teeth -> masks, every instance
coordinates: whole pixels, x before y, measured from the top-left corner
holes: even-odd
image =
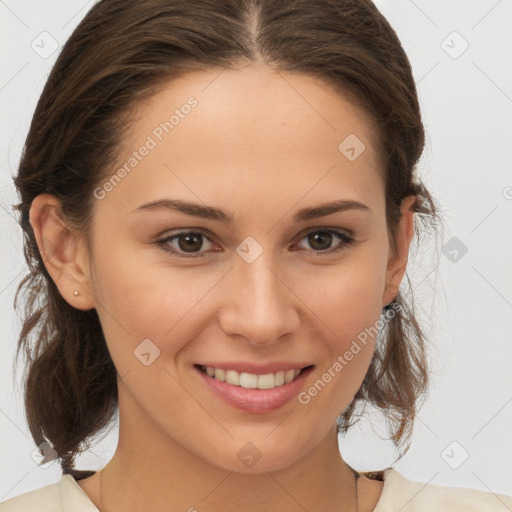
[[[250,389],[258,389],[258,376],[254,374],[250,374],[245,372],[239,373],[235,371],[232,372],[238,375],[238,385],[245,388]]]
[[[277,371],[279,372],[260,375],[243,372],[240,373],[234,370],[225,370],[202,366],[201,369],[206,372],[208,376],[212,377],[219,381],[229,383],[227,384],[243,387],[249,389],[271,389],[291,382],[301,373],[301,369],[293,369],[286,371]]]
[[[225,377],[225,382],[229,384],[239,386],[241,385],[240,380],[240,374],[237,372],[233,370],[227,370],[225,373],[226,379]]]
[[[285,373],[284,371],[280,371],[275,373],[274,382],[275,386],[280,386],[284,384],[285,382]]]
[[[214,378],[222,382],[226,381],[225,380],[225,371],[222,369],[215,369],[214,372]]]

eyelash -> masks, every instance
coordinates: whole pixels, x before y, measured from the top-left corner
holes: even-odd
[[[305,233],[301,240],[314,233],[326,233],[333,234],[343,241],[338,247],[323,251],[319,251],[309,250],[308,252],[320,255],[333,254],[345,250],[356,241],[355,239],[344,232],[334,229],[314,228]],[[199,230],[194,230],[184,231],[153,242],[159,247],[166,251],[183,258],[200,258],[205,257],[203,253],[183,253],[170,248],[168,244],[171,241],[181,236],[189,234],[195,234],[203,236],[213,243],[207,235],[198,229]]]

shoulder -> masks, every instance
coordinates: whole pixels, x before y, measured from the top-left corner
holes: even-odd
[[[434,510],[438,512],[466,512],[470,511],[505,512],[512,510],[512,497],[501,494],[462,487],[448,487],[425,482],[419,482],[408,479],[393,468],[388,468],[381,473],[384,483],[382,494],[373,512],[391,512],[400,510],[402,512],[430,512]]]
[[[98,512],[96,507],[91,502],[71,475],[66,474],[57,482],[38,489],[33,490],[12,498],[0,503],[0,512]]]
[[[0,512],[21,512],[21,511],[56,512],[61,510],[60,499],[60,494],[59,483],[56,483],[16,496],[0,503]]]

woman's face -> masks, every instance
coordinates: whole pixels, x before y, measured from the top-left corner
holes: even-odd
[[[190,74],[172,82],[137,110],[137,118],[109,184],[105,181],[95,190],[92,258],[87,264],[90,280],[84,284],[99,315],[112,358],[118,371],[121,425],[130,423],[131,432],[147,433],[147,426],[211,463],[230,470],[260,472],[284,468],[309,452],[331,431],[339,414],[348,406],[364,379],[375,347],[375,327],[383,307],[393,299],[403,274],[404,249],[399,260],[395,258],[386,231],[384,185],[368,118],[316,79],[287,73],[278,74],[264,67],[249,67],[241,71],[219,70]],[[200,365],[229,370],[229,384],[218,381],[199,370]],[[296,381],[280,386],[288,370],[307,368]],[[345,201],[349,207],[322,213],[319,207]],[[259,383],[260,387],[279,386],[264,391],[245,388]],[[240,372],[244,386],[235,385]]]

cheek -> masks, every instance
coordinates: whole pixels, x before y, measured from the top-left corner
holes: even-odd
[[[337,336],[330,338],[329,356],[325,357],[317,367],[315,373],[307,383],[297,397],[303,419],[301,420],[303,425],[317,425],[320,417],[323,425],[331,425],[350,404],[363,382],[366,375],[374,353],[377,330],[373,329],[374,319],[365,322],[365,318],[357,320],[355,316],[352,322],[339,322],[340,327],[336,332]]]
[[[329,395],[333,402],[347,405],[361,385],[372,358],[379,330],[382,310],[382,298],[383,268],[372,257],[338,267],[330,276],[316,280],[316,286],[309,288],[307,304],[319,319],[318,326],[321,330],[326,352],[319,370],[321,382],[311,391],[313,396],[321,391],[324,386],[329,388],[325,396]],[[329,400],[321,400],[326,409],[329,409]]]
[[[303,291],[303,296],[307,297],[307,302],[310,306],[326,324],[326,330],[335,333],[335,338],[339,339],[342,347],[348,339],[358,335],[363,329],[376,322],[382,310],[382,296],[385,278],[385,269],[383,264],[370,256],[366,257],[362,255],[334,268],[331,272],[318,275],[317,279],[311,278],[307,279],[310,286]]]
[[[102,245],[109,250],[98,251],[95,257],[93,292],[96,298],[97,308],[110,351],[115,362],[129,367],[133,362],[133,351],[147,338],[163,352],[171,356],[181,350],[198,329],[197,317],[202,309],[199,305],[208,303],[208,293],[220,278],[216,273],[197,273],[190,269],[165,266],[162,261],[155,263],[154,253],[157,249],[150,248],[144,251],[116,250],[120,243],[114,241],[109,245]],[[189,329],[190,336],[186,336]]]
[[[111,250],[98,255],[95,264],[96,286],[98,294],[98,312],[109,351],[120,378],[129,392],[146,411],[166,411],[171,402],[178,410],[186,399],[182,389],[172,377],[176,375],[173,360],[194,334],[184,330],[192,329],[191,320],[194,316],[194,307],[212,285],[195,283],[191,286],[191,280],[186,273],[175,269],[158,267],[153,263],[146,262],[138,255],[132,255]]]

